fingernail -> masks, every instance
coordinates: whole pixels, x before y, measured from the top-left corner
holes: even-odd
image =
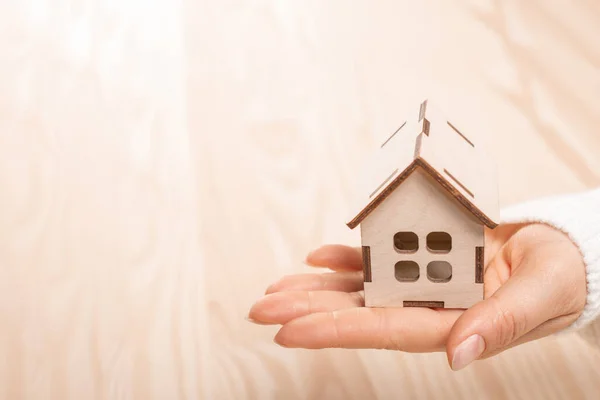
[[[275,284],[271,284],[273,285],[268,286],[264,293],[265,295],[269,295],[269,294],[273,293],[275,286]]]
[[[304,262],[305,264],[310,266],[311,265],[308,261],[314,254],[317,251],[315,250],[311,250],[313,251],[309,251],[305,258]]]
[[[457,347],[452,360],[452,370],[457,371],[463,369],[481,356],[485,349],[485,343],[483,338],[476,333],[465,340]]]
[[[284,348],[288,348],[288,346],[285,346],[287,345],[281,343],[279,338],[280,337],[276,336],[273,338],[273,342],[277,345]]]
[[[249,317],[245,317],[246,321],[250,322],[257,325],[268,325],[266,324],[261,322],[253,319]]]

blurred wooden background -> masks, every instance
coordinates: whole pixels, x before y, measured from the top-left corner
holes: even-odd
[[[499,160],[502,205],[544,195],[600,186],[600,4],[591,0],[572,2],[556,0],[419,1],[135,0],[34,0],[0,3],[0,399],[354,399],[438,398],[593,399],[600,390],[599,355],[573,335],[554,337],[521,347],[459,373],[451,373],[442,354],[416,355],[373,351],[301,351],[281,349],[271,342],[276,328],[250,325],[243,317],[268,284],[284,274],[302,271],[305,252],[324,242],[358,243],[358,236],[344,226],[359,167],[372,148],[396,128],[401,111],[426,97],[437,100],[458,127],[489,147]]]

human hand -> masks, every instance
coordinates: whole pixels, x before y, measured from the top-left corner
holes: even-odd
[[[547,225],[533,224],[529,225],[502,225],[492,231],[486,231],[486,266],[484,280],[484,300],[467,310],[415,308],[364,308],[362,261],[360,249],[337,245],[324,246],[308,255],[307,265],[325,267],[335,271],[321,274],[303,274],[287,276],[269,287],[264,296],[250,310],[249,319],[256,323],[282,325],[274,340],[283,347],[312,349],[331,348],[367,348],[397,350],[408,352],[432,352],[445,351],[452,369],[460,370],[475,360],[487,358],[520,344],[547,336],[568,327],[581,315],[586,302],[586,279],[584,262],[578,248],[565,234]]]

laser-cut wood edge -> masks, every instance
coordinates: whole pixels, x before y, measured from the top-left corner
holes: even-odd
[[[422,145],[423,135],[421,134],[419,134],[416,139],[414,155],[414,159],[416,159],[420,157]]]
[[[364,208],[360,212],[354,219],[347,223],[347,225],[350,229],[354,229],[356,227],[374,210],[405,180],[408,178],[413,171],[417,168],[417,164],[413,161],[410,165],[391,182],[378,196],[374,197],[370,203]]]
[[[484,282],[484,247],[476,247],[476,264],[475,279],[475,283],[479,284],[483,284]]]
[[[451,173],[446,169],[444,169],[444,173],[449,177],[467,193],[473,198],[475,198],[475,196],[471,190],[470,190],[459,180]]]
[[[418,307],[437,308],[444,308],[446,304],[442,301],[403,301],[403,306],[406,307]]]
[[[484,213],[479,209],[452,185],[434,168],[422,158],[418,158],[414,161],[426,171],[460,203],[485,225],[491,229],[494,229],[499,225],[492,220]]]
[[[426,111],[428,100],[426,99],[421,103],[419,113],[419,122],[424,118]]]
[[[424,119],[423,120],[423,133],[428,136],[430,135],[430,121],[426,118]]]
[[[398,173],[398,169],[395,169],[384,181],[370,194],[369,198],[373,197],[380,189],[384,186]]]
[[[470,140],[461,132],[451,123],[448,121],[447,120],[447,124],[460,136],[470,145],[474,148],[476,148],[475,147],[474,143]]]
[[[363,246],[362,249],[363,262],[363,266],[364,282],[372,282],[371,269],[371,261],[370,246]]]
[[[356,227],[374,210],[403,182],[412,174],[417,167],[421,167],[428,173],[463,206],[485,225],[491,229],[495,229],[498,225],[480,210],[452,185],[434,168],[418,155],[413,162],[388,185],[380,194],[373,198],[370,203],[357,214],[347,225],[351,230]],[[416,141],[418,146],[419,140]]]
[[[391,135],[380,147],[381,148],[385,147],[385,145],[389,143],[398,133],[406,125],[408,121],[404,121],[404,123],[393,133]]]

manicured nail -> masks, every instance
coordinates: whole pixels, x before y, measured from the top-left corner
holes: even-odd
[[[485,349],[485,343],[483,338],[476,333],[465,340],[457,347],[452,360],[452,370],[457,371],[463,369],[481,356]]]

